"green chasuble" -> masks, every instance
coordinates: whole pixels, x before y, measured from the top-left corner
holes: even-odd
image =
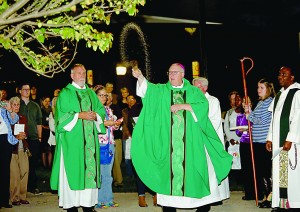
[[[219,183],[227,176],[231,168],[232,156],[225,151],[223,146],[208,117],[208,101],[202,92],[184,79],[184,84],[183,88],[173,88],[169,82],[166,84],[154,84],[147,82],[147,90],[143,100],[143,108],[133,132],[132,141],[131,154],[133,163],[138,174],[141,179],[149,188],[158,193],[167,195],[182,196],[197,198],[201,198],[210,194],[208,169],[205,147],[211,159]],[[185,103],[190,104],[198,120],[196,123],[190,111],[179,111],[175,114],[171,113],[170,108],[173,103]]]
[[[100,188],[100,163],[98,133],[99,133],[93,121],[78,119],[77,122],[71,131],[67,131],[63,128],[73,120],[75,114],[84,111],[95,111],[104,121],[105,115],[105,109],[97,97],[94,91],[86,86],[86,89],[77,89],[72,84],[68,84],[60,93],[56,104],[55,121],[56,130],[55,134],[56,138],[56,149],[53,164],[50,185],[53,190],[57,190],[59,187],[60,163],[61,157],[61,151],[62,149],[65,168],[66,173],[69,185],[71,190],[82,190],[90,188]],[[100,124],[101,134],[106,132],[104,124]]]

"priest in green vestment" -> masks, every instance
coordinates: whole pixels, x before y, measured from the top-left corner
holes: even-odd
[[[82,64],[75,64],[71,71],[72,84],[68,84],[60,93],[56,104],[55,121],[56,131],[55,129],[56,143],[57,141],[51,178],[51,189],[58,190],[59,200],[59,206],[70,211],[77,211],[77,207],[83,207],[83,211],[94,211],[94,206],[98,200],[98,189],[100,186],[100,163],[98,133],[105,133],[106,131],[103,122],[105,115],[105,110],[96,95],[94,91],[85,84],[86,76],[86,70]]]
[[[196,87],[191,85],[184,77],[185,71],[183,65],[176,63],[171,65],[168,72],[169,80],[166,84],[153,84],[147,81],[137,67],[133,67],[133,76],[138,79],[137,86],[137,95],[142,97],[143,104],[143,108],[133,132],[131,153],[133,163],[140,178],[149,188],[158,193],[158,204],[166,207],[181,208],[196,208],[221,199],[216,197],[213,201],[204,197],[211,195],[212,183],[215,190],[224,178],[226,178],[231,168],[232,158],[225,150],[208,117],[208,101],[202,92]]]

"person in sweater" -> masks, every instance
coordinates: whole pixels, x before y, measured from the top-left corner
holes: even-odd
[[[23,204],[30,204],[27,200],[27,189],[29,169],[29,162],[28,158],[30,154],[27,141],[26,140],[27,134],[26,136],[27,128],[27,118],[23,115],[19,114],[19,120],[16,124],[12,126],[16,138],[19,142],[13,146],[13,152],[10,165],[10,198],[13,205],[17,206]],[[12,97],[9,101],[12,111],[18,114],[20,107],[20,99],[17,97]],[[18,125],[20,129],[15,129]]]
[[[272,191],[271,171],[272,169],[272,159],[271,161],[272,154],[266,150],[265,146],[268,132],[272,116],[272,112],[268,110],[269,107],[274,98],[275,94],[273,83],[266,79],[262,79],[258,81],[257,90],[259,101],[252,112],[250,105],[245,105],[245,111],[247,118],[252,124],[252,135],[256,175],[258,195],[259,196],[265,195],[265,200],[261,203],[259,205],[260,208],[271,208],[271,202],[267,199]],[[254,176],[249,173],[249,177]],[[250,181],[254,179],[249,179]]]

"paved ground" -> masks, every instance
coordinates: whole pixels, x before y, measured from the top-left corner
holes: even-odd
[[[0,211],[15,212],[34,212],[38,211],[45,212],[64,212],[62,209],[58,208],[58,200],[57,196],[50,193],[43,193],[43,195],[35,196],[29,193],[28,200],[31,204],[27,205],[15,206],[11,209],[0,209]],[[115,208],[101,209],[97,209],[97,211],[112,212],[136,212],[140,211],[144,212],[148,211],[157,212],[161,212],[161,208],[152,206],[152,198],[148,193],[146,196],[146,200],[149,206],[150,207],[144,208],[140,208],[137,203],[137,197],[136,193],[114,193],[115,201],[119,203],[121,207]],[[261,209],[255,206],[255,201],[245,201],[241,200],[244,192],[238,191],[232,191],[231,194],[231,198],[223,202],[223,205],[215,206],[212,207],[211,212],[266,212],[272,211],[269,209]],[[196,210],[176,210],[179,212],[192,212]]]

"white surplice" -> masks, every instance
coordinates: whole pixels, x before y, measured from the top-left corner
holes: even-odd
[[[221,141],[224,146],[224,148],[225,150],[224,135],[222,124],[221,112],[220,103],[218,99],[216,97],[212,96],[207,92],[206,91],[205,95],[208,100],[209,104],[209,112],[208,116]],[[227,199],[230,197],[230,193],[228,177],[226,177],[221,183],[218,187],[221,200]]]
[[[292,142],[292,146],[288,153],[288,157],[292,165],[298,164],[294,170],[291,169],[290,164],[288,166],[288,184],[287,193],[289,204],[291,208],[300,208],[300,160],[299,162],[300,156],[300,91],[297,91],[294,96],[292,103],[291,108],[289,119],[290,123],[290,128],[286,140]],[[300,90],[300,86],[298,83],[294,83],[285,90],[282,87],[280,97],[277,103],[272,119],[268,135],[267,140],[272,141],[272,147],[273,153],[277,151],[280,147],[280,118],[284,103],[285,100],[290,89],[295,88],[299,88]],[[273,160],[273,176],[272,207],[279,207],[280,196],[279,195],[279,156],[276,156]],[[273,112],[274,101],[270,104],[269,110]],[[297,157],[297,163],[295,161]]]

